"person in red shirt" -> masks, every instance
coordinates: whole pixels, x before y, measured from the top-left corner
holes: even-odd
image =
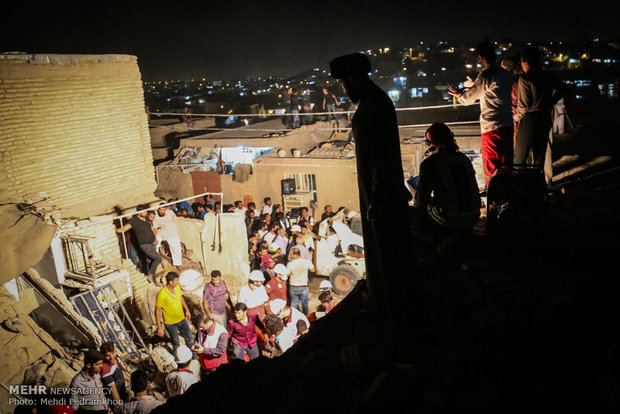
[[[259,354],[257,343],[256,323],[257,319],[257,314],[247,314],[247,307],[245,303],[239,301],[234,308],[234,318],[228,322],[228,335],[233,345],[233,352],[236,358],[244,361],[246,353],[250,360],[257,358]]]
[[[287,280],[289,272],[285,265],[281,264],[277,264],[273,269],[275,277],[265,284],[265,288],[269,296],[269,300],[277,299],[281,299],[287,302]]]
[[[128,394],[122,368],[113,342],[109,341],[103,343],[100,347],[100,352],[104,355],[104,359],[101,374],[101,380],[104,386],[109,388],[113,397],[115,392],[117,393],[116,398],[127,402]],[[111,389],[115,387],[115,391]]]

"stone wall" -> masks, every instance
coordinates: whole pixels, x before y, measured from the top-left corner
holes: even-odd
[[[116,204],[126,207],[154,199],[155,182],[152,155],[141,78],[136,57],[120,55],[0,55],[0,173],[0,202],[20,202],[26,199],[37,201],[44,197],[61,211],[61,216],[82,218],[111,211]]]
[[[216,232],[216,214],[207,214],[203,220],[181,218],[177,220],[181,241],[192,251],[203,264],[206,276],[213,270],[220,270],[223,278],[227,283],[229,290],[233,296],[237,295],[240,288],[247,283],[249,273],[248,244],[244,219],[241,215],[229,213],[219,215],[220,232]]]

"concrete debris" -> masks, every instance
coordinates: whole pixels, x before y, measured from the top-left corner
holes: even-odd
[[[61,347],[50,334],[43,329],[29,316],[19,311],[20,305],[15,298],[4,286],[0,286],[0,315],[4,322],[10,321],[12,326],[21,326],[17,331],[5,329],[4,324],[0,329],[0,346],[3,350],[3,354],[9,356],[3,360],[3,365],[0,371],[0,383],[6,385],[16,385],[20,384],[31,385],[43,384],[49,386],[66,387],[73,376],[83,366],[78,360],[74,359],[71,354]],[[12,412],[15,407],[7,405],[11,396],[7,387],[1,387],[0,392],[0,412]]]
[[[17,333],[22,332],[25,328],[23,324],[19,322],[18,318],[11,318],[13,319],[8,319],[2,322],[2,327],[10,332]]]
[[[29,204],[3,205],[0,209],[0,239],[3,243],[3,247],[0,251],[0,262],[2,266],[0,270],[0,283],[4,283],[14,278],[39,262],[49,247],[57,227],[45,222],[43,218],[44,214],[39,211],[37,206]]]
[[[176,369],[176,364],[174,356],[170,353],[166,347],[161,345],[153,347],[151,354],[153,361],[157,368],[161,372],[168,372]]]
[[[29,367],[26,371],[24,375],[24,379],[23,384],[28,385],[33,385],[40,384],[42,379],[48,368],[48,364],[41,362],[42,363],[35,364]]]
[[[54,362],[46,371],[43,377],[43,384],[50,388],[61,387],[65,387],[70,384],[72,379],[82,367],[81,366],[76,370],[62,359],[57,358]]]
[[[53,307],[64,316],[68,319],[70,323],[82,333],[86,338],[93,343],[90,345],[98,346],[103,342],[95,325],[90,321],[80,315],[74,308],[72,304],[67,298],[62,290],[56,288],[48,281],[40,277],[37,271],[31,268],[24,273],[23,276]]]

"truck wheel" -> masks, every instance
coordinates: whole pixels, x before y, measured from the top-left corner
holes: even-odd
[[[344,296],[350,292],[356,284],[360,277],[358,271],[349,265],[339,265],[334,268],[329,277],[329,279],[332,285],[332,289],[336,294]]]

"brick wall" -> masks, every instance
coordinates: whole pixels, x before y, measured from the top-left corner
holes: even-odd
[[[19,202],[29,198],[36,202],[43,194],[60,210],[62,217],[86,217],[108,212],[117,204],[125,208],[142,202],[154,200],[155,180],[147,116],[145,112],[141,77],[135,57],[122,55],[7,55],[0,58],[0,202]]]
[[[221,190],[224,195],[224,204],[232,204],[236,201],[239,200],[243,201],[245,195],[251,195],[258,208],[260,205],[258,198],[258,194],[256,174],[252,174],[248,176],[248,180],[242,183],[238,181],[233,181],[233,174],[221,174]]]

